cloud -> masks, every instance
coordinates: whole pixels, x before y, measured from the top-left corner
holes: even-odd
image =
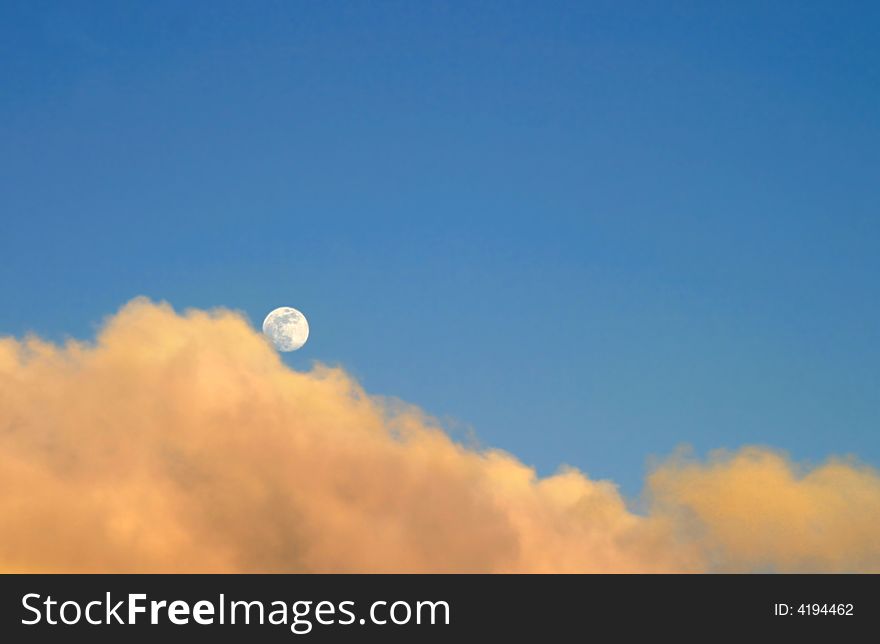
[[[368,396],[343,370],[318,365],[306,373],[290,370],[240,315],[225,310],[176,313],[168,306],[137,298],[108,320],[93,345],[73,341],[59,347],[36,338],[0,338],[0,571],[104,572],[276,572],[297,571],[636,572],[730,570],[880,570],[880,478],[874,469],[837,459],[805,472],[769,450],[749,449],[699,462],[676,457],[654,469],[647,481],[645,514],[633,513],[612,482],[592,480],[572,468],[543,479],[511,455],[495,450],[480,451],[454,443],[435,422],[416,408]]]
[[[737,453],[716,452],[707,463],[690,462],[681,458],[672,459],[649,476],[649,489],[655,500],[654,512],[675,518],[679,526],[688,526],[692,538],[699,539],[715,569],[732,571],[762,569],[794,572],[801,571],[880,571],[880,477],[874,469],[844,459],[830,459],[824,464],[811,470],[797,467],[781,455],[764,449],[746,448]]]

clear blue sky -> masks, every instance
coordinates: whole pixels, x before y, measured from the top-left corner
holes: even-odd
[[[92,337],[100,319],[137,294],[168,300],[178,308],[221,305],[245,311],[256,324],[275,305],[296,305],[311,319],[311,340],[289,363],[304,369],[315,359],[345,366],[373,393],[397,396],[474,430],[483,443],[509,450],[545,474],[565,462],[619,482],[628,495],[638,492],[647,458],[689,443],[699,452],[760,442],[814,462],[837,452],[880,465],[880,4],[872,2],[351,2],[6,2],[0,8],[0,334]]]

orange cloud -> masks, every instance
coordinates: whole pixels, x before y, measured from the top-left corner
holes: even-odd
[[[689,462],[683,458],[672,459],[649,476],[649,488],[655,500],[654,512],[677,518],[678,525],[690,527],[692,538],[700,540],[711,563],[719,570],[737,571],[758,569],[788,572],[808,571],[841,572],[880,571],[880,477],[874,469],[841,459],[833,459],[812,470],[799,469],[779,454],[758,448],[748,448],[734,454],[718,452],[707,463]]]
[[[804,473],[776,453],[751,449],[704,463],[670,460],[648,477],[649,511],[643,516],[630,510],[612,482],[592,480],[572,468],[545,479],[507,453],[469,449],[454,442],[419,409],[370,397],[343,370],[319,366],[306,373],[291,370],[241,316],[229,311],[175,313],[169,306],[137,298],[108,321],[94,344],[71,342],[61,347],[33,338],[0,338],[0,571],[272,572],[303,571],[632,572],[730,570],[880,570],[880,478],[875,470],[838,460]]]

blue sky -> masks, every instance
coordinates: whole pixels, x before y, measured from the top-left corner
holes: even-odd
[[[809,462],[844,453],[880,465],[880,179],[880,10],[876,3],[384,2],[371,3],[219,2],[86,3],[4,2],[0,10],[0,334],[91,337],[103,317],[137,294],[168,300],[179,309],[220,305],[243,310],[256,324],[276,305],[296,305],[311,319],[311,341],[288,361],[300,369],[317,360],[345,366],[373,393],[398,396],[450,421],[455,433],[471,427],[484,444],[505,448],[546,474],[564,462],[619,482],[628,495],[638,492],[648,459],[689,443],[700,454],[714,448],[766,443]]]

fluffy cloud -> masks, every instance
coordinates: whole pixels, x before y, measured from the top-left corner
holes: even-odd
[[[291,371],[242,317],[229,311],[175,313],[169,306],[137,298],[108,320],[94,344],[71,342],[61,347],[33,338],[0,338],[0,571],[274,572],[305,571],[631,572],[729,570],[880,570],[880,476],[868,467],[836,460],[804,473],[773,451],[750,449],[697,463],[678,457],[658,467],[648,478],[646,514],[633,513],[611,482],[592,480],[572,468],[543,479],[508,453],[473,450],[455,443],[419,409],[370,397],[342,370],[319,366],[308,372]]]

